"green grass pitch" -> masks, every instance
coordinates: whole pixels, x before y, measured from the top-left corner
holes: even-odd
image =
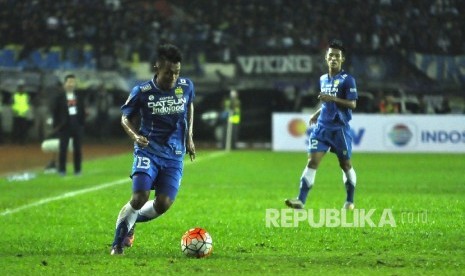
[[[8,182],[4,176],[0,181],[0,269],[3,275],[111,275],[186,274],[307,275],[313,274],[332,275],[350,274],[355,275],[456,275],[465,273],[465,236],[464,225],[465,203],[465,156],[457,154],[354,154],[353,163],[357,173],[356,208],[376,211],[371,218],[377,225],[383,210],[390,210],[396,225],[354,227],[313,227],[306,221],[298,221],[289,227],[267,227],[266,209],[285,210],[284,198],[297,196],[298,181],[306,161],[306,153],[279,153],[267,151],[239,151],[230,153],[201,150],[195,162],[186,161],[183,181],[176,201],[168,212],[156,220],[137,225],[135,246],[126,250],[124,256],[109,256],[117,213],[130,197],[131,183],[128,176],[132,159],[132,153],[85,162],[82,177],[37,174],[36,178],[28,181]],[[321,164],[306,208],[317,210],[339,210],[344,202],[345,195],[341,173],[334,155],[328,154]],[[180,238],[188,228],[202,226],[212,235],[214,246],[213,255],[204,259],[190,259],[181,254]]]

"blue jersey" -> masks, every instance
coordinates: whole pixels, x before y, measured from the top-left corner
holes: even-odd
[[[321,93],[328,94],[340,98],[350,100],[356,100],[358,96],[355,80],[352,76],[348,74],[342,69],[338,74],[331,78],[329,74],[325,74],[320,77],[320,89]],[[337,106],[335,102],[323,102],[322,105],[321,112],[318,119],[318,124],[326,128],[332,129],[344,127],[348,127],[348,124],[352,117],[352,109]]]
[[[133,88],[126,102],[121,108],[123,115],[130,117],[138,113],[141,118],[139,133],[149,139],[149,146],[142,149],[135,142],[134,146],[136,150],[146,151],[150,154],[169,159],[182,160],[186,151],[186,139],[188,131],[188,107],[194,101],[195,93],[193,82],[189,79],[185,78],[178,78],[174,87],[168,91],[164,91],[157,87],[153,80],[141,84]]]

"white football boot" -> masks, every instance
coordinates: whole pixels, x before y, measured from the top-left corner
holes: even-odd
[[[350,202],[349,203],[348,201],[344,203],[343,208],[343,209],[350,210],[354,210],[355,206],[354,203]]]

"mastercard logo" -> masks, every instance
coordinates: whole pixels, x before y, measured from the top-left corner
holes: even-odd
[[[307,129],[307,125],[305,121],[301,119],[292,119],[288,124],[288,132],[294,137],[300,137],[306,133]]]

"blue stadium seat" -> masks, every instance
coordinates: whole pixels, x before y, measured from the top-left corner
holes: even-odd
[[[45,69],[54,70],[56,70],[60,68],[61,66],[61,60],[62,48],[58,46],[53,46],[47,54],[45,55],[44,60],[44,65]]]
[[[34,50],[30,53],[29,58],[29,64],[27,64],[33,68],[44,68],[45,62],[42,54],[40,50]]]
[[[0,51],[0,66],[5,67],[12,68],[16,66],[16,52],[12,49],[5,48]]]
[[[84,68],[89,69],[95,69],[96,67],[94,55],[93,48],[91,45],[87,44],[84,47],[83,55],[84,61]]]
[[[61,64],[62,64],[62,68],[66,70],[75,69],[77,68],[76,62],[78,59],[78,55],[75,49],[73,48],[67,48],[64,52],[64,58]]]

